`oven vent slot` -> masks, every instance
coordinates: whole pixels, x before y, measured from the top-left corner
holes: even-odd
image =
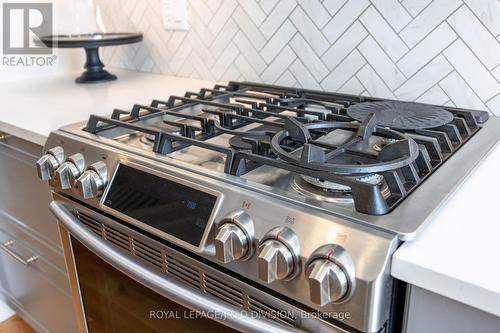
[[[234,305],[240,307],[245,308],[245,296],[242,291],[235,288],[205,273],[204,276],[204,282],[205,292]]]
[[[250,311],[258,313],[264,317],[274,320],[288,326],[295,327],[296,325],[296,319],[293,313],[286,312],[259,301],[249,296],[248,299],[248,307]]]
[[[164,270],[164,262],[162,253],[160,250],[150,246],[146,244],[131,236],[132,239],[133,249],[132,251],[133,255],[143,260],[159,269]]]
[[[98,236],[102,237],[102,225],[94,219],[91,217],[85,214],[78,211],[77,213],[76,211],[75,217],[92,231],[98,235]]]
[[[198,270],[192,267],[181,262],[175,258],[168,254],[167,253],[165,257],[166,261],[166,272],[172,275],[176,278],[196,288],[200,288],[201,285],[200,280],[200,274]]]
[[[117,230],[106,225],[103,225],[104,235],[103,239],[107,240],[117,246],[121,248],[130,253],[130,241],[129,237],[125,234]]]

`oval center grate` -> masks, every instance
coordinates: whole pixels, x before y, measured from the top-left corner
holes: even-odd
[[[358,121],[362,122],[370,113],[376,113],[378,124],[396,129],[408,130],[438,127],[453,121],[453,114],[439,107],[416,103],[393,101],[384,101],[382,102],[372,102],[358,103],[348,108],[347,112],[349,116]]]

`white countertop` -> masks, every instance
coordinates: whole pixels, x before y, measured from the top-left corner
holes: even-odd
[[[484,158],[466,181],[438,212],[425,230],[415,240],[402,244],[393,257],[391,274],[396,278],[500,317],[500,176],[500,143]]]
[[[90,114],[106,115],[111,114],[114,108],[129,110],[135,103],[148,104],[154,99],[165,99],[172,95],[183,95],[187,91],[197,91],[203,87],[212,87],[215,83],[205,81],[167,76],[134,72],[116,69],[109,70],[118,76],[118,80],[105,83],[84,85],[75,83],[74,79],[80,73],[67,73],[49,74],[31,79],[22,79],[12,82],[5,82],[0,84],[0,97],[2,104],[0,111],[0,130],[38,144],[43,145],[49,133],[63,126],[81,121],[87,120]]]

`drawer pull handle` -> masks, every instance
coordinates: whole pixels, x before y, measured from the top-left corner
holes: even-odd
[[[12,250],[10,247],[17,241],[12,239],[4,243],[0,243],[0,248],[16,260],[26,266],[27,266],[34,262],[38,259],[38,256],[32,256],[26,259],[23,258]]]

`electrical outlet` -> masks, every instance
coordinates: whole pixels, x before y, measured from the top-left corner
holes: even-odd
[[[187,0],[162,0],[162,14],[164,29],[167,30],[188,30],[189,28],[188,18],[187,11]]]

